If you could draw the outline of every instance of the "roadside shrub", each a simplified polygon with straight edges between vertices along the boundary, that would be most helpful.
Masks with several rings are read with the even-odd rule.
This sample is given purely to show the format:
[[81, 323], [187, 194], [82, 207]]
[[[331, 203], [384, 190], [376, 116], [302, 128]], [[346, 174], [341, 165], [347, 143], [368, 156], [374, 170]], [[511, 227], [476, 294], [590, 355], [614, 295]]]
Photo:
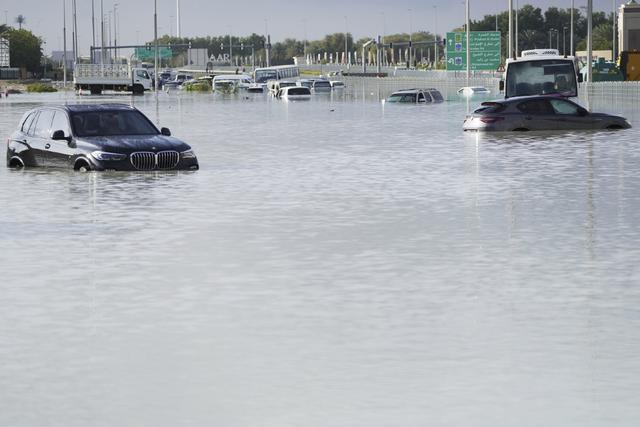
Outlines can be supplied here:
[[40, 93], [57, 92], [57, 89], [52, 86], [48, 84], [40, 83], [35, 83], [27, 85], [27, 92], [34, 93]]

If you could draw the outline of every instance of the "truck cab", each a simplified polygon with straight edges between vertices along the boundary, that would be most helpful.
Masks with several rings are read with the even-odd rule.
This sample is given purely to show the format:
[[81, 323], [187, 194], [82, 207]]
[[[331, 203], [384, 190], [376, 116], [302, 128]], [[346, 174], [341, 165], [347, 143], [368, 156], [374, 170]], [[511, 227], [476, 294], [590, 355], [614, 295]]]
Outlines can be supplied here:
[[500, 89], [504, 91], [505, 98], [523, 96], [553, 94], [569, 98], [574, 98], [578, 96], [578, 88], [577, 83], [582, 81], [582, 75], [577, 74], [575, 56], [563, 56], [555, 49], [535, 49], [523, 51], [521, 57], [514, 59], [508, 59], [504, 80], [500, 82]]

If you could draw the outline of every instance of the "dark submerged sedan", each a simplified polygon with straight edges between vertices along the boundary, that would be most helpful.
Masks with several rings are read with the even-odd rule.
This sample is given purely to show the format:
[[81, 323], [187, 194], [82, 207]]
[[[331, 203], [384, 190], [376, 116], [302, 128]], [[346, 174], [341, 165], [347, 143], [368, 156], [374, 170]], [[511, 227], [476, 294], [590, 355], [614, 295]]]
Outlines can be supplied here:
[[481, 131], [485, 132], [506, 131], [530, 131], [571, 130], [626, 129], [632, 127], [625, 118], [602, 113], [592, 113], [581, 106], [562, 97], [556, 96], [535, 95], [531, 96], [516, 97], [482, 103], [480, 107], [465, 119], [463, 126], [464, 131]]
[[163, 128], [159, 131], [148, 118], [134, 107], [120, 104], [42, 106], [27, 112], [21, 120], [18, 128], [7, 141], [7, 166], [15, 168], [26, 167], [50, 167], [71, 168], [78, 171], [101, 170], [135, 171], [170, 170], [197, 170], [199, 166], [196, 156], [189, 145], [179, 139], [171, 137], [169, 129]]

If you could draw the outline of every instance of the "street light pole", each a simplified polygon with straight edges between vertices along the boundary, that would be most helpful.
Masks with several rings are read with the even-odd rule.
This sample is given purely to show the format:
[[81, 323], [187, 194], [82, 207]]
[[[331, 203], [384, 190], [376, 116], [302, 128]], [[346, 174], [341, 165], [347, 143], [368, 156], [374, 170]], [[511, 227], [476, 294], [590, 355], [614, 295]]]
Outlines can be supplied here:
[[[95, 4], [94, 0], [91, 0], [92, 21], [92, 47], [95, 47], [96, 43], [95, 24]], [[91, 49], [91, 64], [95, 63], [94, 50], [95, 49]]]
[[593, 46], [592, 42], [593, 36], [592, 30], [593, 24], [592, 20], [593, 6], [593, 0], [588, 0], [587, 3], [587, 66], [587, 82], [590, 83], [593, 81], [592, 76], [592, 52]]
[[615, 62], [616, 60], [616, 11], [615, 0], [612, 0], [612, 8], [613, 6], [612, 15], [612, 61]]
[[67, 59], [66, 36], [66, 0], [63, 0], [63, 85], [66, 89], [67, 81]]
[[519, 0], [516, 0], [515, 17], [515, 53], [516, 57], [518, 56], [519, 52], [519, 35], [518, 24], [519, 4]]
[[154, 88], [156, 95], [158, 92], [158, 85], [159, 81], [158, 76], [158, 40], [157, 33], [158, 29], [157, 22], [157, 0], [154, 0]]
[[344, 56], [344, 61], [345, 65], [349, 63], [348, 56], [348, 21], [347, 16], [344, 16], [345, 24], [344, 43], [345, 41]]
[[103, 65], [105, 61], [105, 50], [104, 29], [105, 31], [104, 24], [104, 13], [103, 0], [100, 0], [101, 8], [101, 64]]
[[409, 44], [408, 67], [410, 70], [412, 63], [412, 13], [412, 9], [408, 9], [409, 15], [409, 24], [410, 28], [409, 35]]
[[470, 61], [471, 63], [470, 50], [470, 11], [469, 0], [466, 0], [465, 14], [466, 16], [466, 74], [467, 86], [469, 86], [470, 74], [471, 67]]
[[512, 26], [513, 22], [513, 0], [508, 0], [508, 18], [509, 22], [508, 27], [508, 47], [507, 58], [511, 58], [514, 53], [513, 50], [513, 30]]
[[434, 69], [438, 70], [437, 69], [438, 63], [438, 49], [437, 28], [437, 5], [433, 5], [434, 11], [434, 47], [435, 45], [434, 52]]
[[567, 56], [566, 51], [566, 32], [567, 28], [565, 25], [563, 28], [563, 55], [566, 56]]
[[571, 22], [570, 23], [570, 52], [571, 56], [574, 56], [574, 0], [571, 0], [571, 5], [570, 18]]

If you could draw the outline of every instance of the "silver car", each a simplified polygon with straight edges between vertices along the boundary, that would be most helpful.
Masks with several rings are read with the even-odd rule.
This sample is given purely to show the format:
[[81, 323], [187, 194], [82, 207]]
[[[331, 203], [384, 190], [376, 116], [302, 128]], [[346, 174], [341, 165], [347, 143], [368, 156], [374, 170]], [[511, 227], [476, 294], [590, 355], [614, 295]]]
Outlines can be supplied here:
[[583, 130], [606, 129], [626, 129], [632, 127], [625, 118], [601, 113], [592, 113], [579, 105], [562, 97], [536, 95], [538, 96], [517, 97], [481, 103], [481, 107], [466, 117], [463, 126], [464, 131], [527, 131], [550, 130]]

